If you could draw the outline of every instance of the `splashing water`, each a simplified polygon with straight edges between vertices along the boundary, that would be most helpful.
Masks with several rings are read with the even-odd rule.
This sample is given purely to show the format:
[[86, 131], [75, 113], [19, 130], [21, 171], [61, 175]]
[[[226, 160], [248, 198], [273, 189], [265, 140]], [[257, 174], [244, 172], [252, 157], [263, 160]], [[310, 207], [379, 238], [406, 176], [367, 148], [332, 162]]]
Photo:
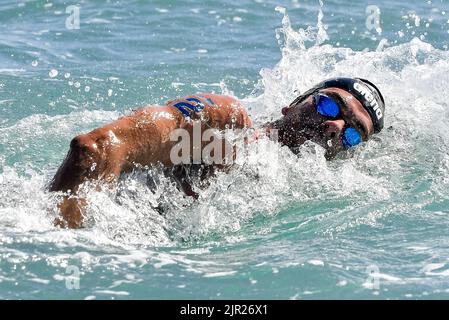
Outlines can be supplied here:
[[[275, 30], [282, 58], [272, 69], [262, 68], [258, 82], [243, 100], [257, 125], [279, 117], [281, 107], [289, 104], [297, 95], [323, 79], [336, 76], [355, 76], [369, 79], [379, 87], [386, 99], [386, 123], [384, 131], [359, 148], [331, 162], [325, 162], [323, 149], [311, 143], [303, 145], [298, 156], [268, 140], [251, 146], [246, 161], [237, 165], [229, 174], [219, 174], [202, 193], [198, 202], [182, 196], [170, 179], [162, 175], [158, 169], [136, 171], [121, 178], [118, 190], [97, 192], [84, 190], [89, 203], [87, 228], [80, 230], [62, 230], [52, 226], [58, 195], [47, 193], [46, 187], [66, 151], [71, 137], [114, 119], [124, 112], [105, 107], [114, 92], [123, 92], [124, 98], [137, 93], [145, 98], [146, 91], [133, 86], [133, 82], [98, 75], [85, 79], [73, 79], [78, 71], [66, 72], [63, 67], [51, 68], [69, 76], [64, 79], [52, 72], [50, 84], [81, 82], [79, 92], [72, 85], [61, 94], [71, 97], [54, 98], [52, 110], [68, 98], [73, 108], [67, 112], [39, 113], [1, 119], [0, 140], [0, 297], [43, 298], [69, 297], [78, 298], [309, 298], [372, 298], [447, 297], [449, 245], [445, 232], [448, 226], [449, 183], [449, 119], [448, 115], [449, 57], [447, 52], [417, 38], [394, 46], [384, 46], [375, 51], [358, 51], [332, 45], [324, 23], [323, 2], [319, 1], [318, 23], [315, 27], [294, 29], [285, 8], [275, 8], [283, 15], [281, 28]], [[70, 290], [65, 285], [68, 266], [75, 266], [80, 272], [80, 289]], [[221, 79], [217, 82], [197, 83], [197, 88], [233, 92], [225, 86], [232, 80]], [[36, 85], [26, 74], [17, 71], [9, 78], [0, 78], [0, 82], [22, 81]], [[216, 18], [222, 23], [245, 23], [231, 16]], [[369, 271], [374, 267], [379, 286], [373, 288]], [[92, 109], [81, 108], [87, 99], [95, 100]], [[128, 83], [127, 88], [120, 87], [121, 81]], [[31, 66], [40, 69], [44, 62]], [[149, 83], [147, 89], [158, 84]], [[173, 81], [179, 87], [182, 81]]]

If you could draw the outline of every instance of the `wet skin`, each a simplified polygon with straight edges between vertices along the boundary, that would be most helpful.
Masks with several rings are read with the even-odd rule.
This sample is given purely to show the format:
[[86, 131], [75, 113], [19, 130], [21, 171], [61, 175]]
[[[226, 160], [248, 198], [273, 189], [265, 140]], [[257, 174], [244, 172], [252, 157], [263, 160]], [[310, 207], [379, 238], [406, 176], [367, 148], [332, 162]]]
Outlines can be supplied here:
[[[50, 185], [50, 191], [61, 191], [66, 193], [58, 207], [62, 217], [55, 220], [55, 224], [65, 227], [77, 228], [82, 226], [83, 218], [83, 211], [86, 204], [85, 200], [77, 196], [78, 190], [81, 184], [87, 181], [98, 181], [100, 185], [108, 184], [112, 187], [121, 173], [133, 170], [137, 165], [148, 166], [159, 164], [168, 167], [173, 166], [170, 157], [170, 152], [178, 141], [171, 141], [170, 134], [176, 129], [185, 129], [192, 138], [193, 125], [174, 105], [178, 102], [185, 101], [188, 96], [174, 101], [170, 101], [164, 106], [151, 106], [138, 109], [132, 113], [102, 127], [76, 137], [71, 141], [70, 149], [63, 163], [58, 170]], [[191, 120], [200, 120], [202, 133], [209, 128], [223, 130], [227, 127], [238, 129], [252, 126], [251, 120], [248, 116], [245, 108], [235, 98], [211, 94], [201, 94], [201, 99], [205, 106], [199, 113], [191, 112]], [[181, 185], [181, 189], [189, 195], [195, 196], [189, 185], [185, 183], [184, 177], [178, 175], [177, 180]], [[174, 169], [172, 173], [181, 175], [183, 171]], [[203, 141], [202, 148], [207, 144]]]
[[344, 90], [337, 88], [328, 88], [318, 91], [340, 102], [340, 114], [335, 118], [324, 116], [317, 112], [313, 96], [310, 96], [298, 105], [285, 108], [283, 110], [284, 117], [266, 126], [268, 130], [275, 129], [279, 130], [279, 141], [293, 150], [308, 140], [315, 142], [327, 150], [325, 155], [328, 160], [332, 159], [341, 151], [346, 150], [342, 143], [342, 138], [345, 128], [352, 127], [360, 133], [363, 141], [367, 141], [374, 132], [373, 123], [368, 113], [357, 99], [351, 94]]
[[[181, 111], [174, 106], [178, 101], [185, 101], [185, 97], [168, 103], [164, 106], [151, 106], [138, 109], [132, 113], [102, 127], [76, 137], [71, 141], [70, 149], [63, 163], [58, 170], [50, 185], [50, 191], [60, 191], [65, 193], [62, 200], [58, 205], [61, 217], [56, 219], [55, 224], [63, 227], [78, 228], [83, 226], [83, 212], [86, 204], [85, 200], [77, 196], [80, 185], [87, 181], [109, 184], [112, 188], [121, 173], [133, 170], [137, 165], [148, 166], [160, 164], [166, 167], [174, 167], [170, 157], [170, 151], [177, 142], [170, 139], [170, 134], [173, 130], [181, 128], [186, 129], [192, 138], [192, 122], [186, 120]], [[365, 142], [373, 133], [373, 125], [368, 114], [359, 101], [346, 91], [336, 88], [329, 88], [319, 91], [342, 102], [341, 114], [334, 119], [320, 115], [316, 110], [312, 96], [299, 104], [283, 110], [284, 117], [263, 127], [261, 131], [268, 134], [273, 129], [279, 130], [279, 142], [293, 150], [309, 139], [326, 149], [326, 158], [330, 159], [344, 149], [341, 138], [345, 127], [350, 126], [359, 131]], [[252, 128], [252, 122], [244, 108], [239, 101], [231, 97], [211, 94], [200, 94], [205, 106], [199, 113], [191, 113], [192, 119], [200, 121], [202, 131], [209, 128], [223, 130], [230, 126], [236, 129]], [[182, 190], [189, 196], [197, 196], [180, 173], [184, 171], [176, 169], [172, 171]], [[201, 148], [208, 144], [203, 142]]]

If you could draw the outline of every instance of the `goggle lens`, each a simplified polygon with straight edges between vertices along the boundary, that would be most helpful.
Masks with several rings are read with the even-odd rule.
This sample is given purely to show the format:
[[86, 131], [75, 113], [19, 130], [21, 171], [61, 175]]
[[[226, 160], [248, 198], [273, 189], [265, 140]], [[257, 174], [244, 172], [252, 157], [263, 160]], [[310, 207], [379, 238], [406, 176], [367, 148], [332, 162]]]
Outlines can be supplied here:
[[315, 97], [315, 102], [317, 110], [317, 112], [324, 116], [335, 117], [340, 113], [340, 111], [339, 107], [335, 101], [329, 97], [319, 94]]
[[362, 138], [359, 132], [355, 129], [351, 127], [348, 128], [347, 127], [343, 135], [342, 140], [343, 144], [346, 148], [350, 148], [355, 146], [361, 143], [362, 142]]
[[[317, 94], [315, 97], [315, 101], [316, 109], [318, 113], [324, 116], [332, 117], [336, 117], [340, 114], [340, 109], [337, 103], [331, 98], [325, 95], [321, 94]], [[362, 142], [362, 138], [359, 132], [355, 128], [349, 127], [345, 129], [342, 139], [342, 142], [345, 148], [350, 148], [356, 146]]]

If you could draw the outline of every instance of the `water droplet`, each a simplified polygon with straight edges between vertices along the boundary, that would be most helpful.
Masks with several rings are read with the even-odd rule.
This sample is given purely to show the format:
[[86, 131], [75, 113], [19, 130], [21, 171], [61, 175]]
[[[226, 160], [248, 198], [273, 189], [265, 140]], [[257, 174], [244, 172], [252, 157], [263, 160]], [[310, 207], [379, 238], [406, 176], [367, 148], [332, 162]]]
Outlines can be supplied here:
[[54, 78], [58, 75], [58, 71], [55, 69], [51, 69], [53, 70], [50, 70], [49, 74], [50, 78]]
[[73, 85], [77, 88], [80, 88], [81, 84], [78, 82], [77, 82]]
[[32, 61], [32, 65], [33, 67], [37, 67], [38, 66], [38, 62], [39, 61], [36, 60]]
[[114, 90], [110, 89], [108, 91], [108, 96], [111, 97], [113, 92], [113, 91]]
[[67, 80], [69, 78], [71, 74], [69, 73], [65, 73], [64, 76]]
[[86, 91], [84, 92], [89, 92], [90, 91], [90, 87], [89, 86], [85, 86], [84, 90]]

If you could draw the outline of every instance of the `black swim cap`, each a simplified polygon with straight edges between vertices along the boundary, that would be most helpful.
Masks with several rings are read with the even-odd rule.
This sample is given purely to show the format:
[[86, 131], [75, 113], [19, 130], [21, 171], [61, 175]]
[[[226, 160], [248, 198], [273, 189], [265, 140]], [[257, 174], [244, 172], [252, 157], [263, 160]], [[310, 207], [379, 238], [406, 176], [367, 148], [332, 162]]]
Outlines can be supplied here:
[[381, 131], [384, 125], [384, 118], [385, 104], [384, 99], [379, 89], [372, 83], [366, 79], [356, 78], [349, 78], [339, 77], [326, 80], [318, 84], [301, 95], [292, 102], [290, 106], [296, 105], [304, 100], [309, 96], [322, 89], [333, 87], [342, 89], [354, 95], [361, 103], [370, 116], [374, 126], [374, 132], [377, 133]]

